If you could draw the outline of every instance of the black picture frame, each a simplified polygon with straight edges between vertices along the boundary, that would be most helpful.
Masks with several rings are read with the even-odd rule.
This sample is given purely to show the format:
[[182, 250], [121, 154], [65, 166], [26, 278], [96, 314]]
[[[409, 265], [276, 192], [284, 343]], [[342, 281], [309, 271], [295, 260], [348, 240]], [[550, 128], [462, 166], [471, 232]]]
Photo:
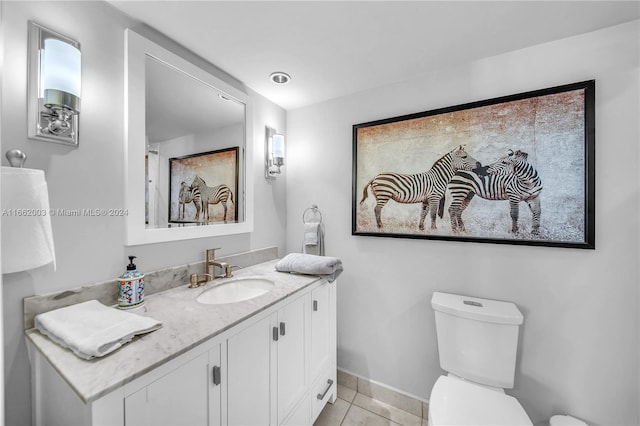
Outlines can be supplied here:
[[[584, 81], [353, 125], [352, 235], [403, 238], [591, 249], [595, 249], [595, 80]], [[419, 225], [424, 210], [428, 211], [422, 229]], [[513, 216], [512, 204], [518, 205], [517, 221]], [[431, 224], [431, 213], [436, 211], [435, 230]], [[522, 200], [509, 202], [504, 196]], [[474, 158], [484, 166], [479, 168]]]

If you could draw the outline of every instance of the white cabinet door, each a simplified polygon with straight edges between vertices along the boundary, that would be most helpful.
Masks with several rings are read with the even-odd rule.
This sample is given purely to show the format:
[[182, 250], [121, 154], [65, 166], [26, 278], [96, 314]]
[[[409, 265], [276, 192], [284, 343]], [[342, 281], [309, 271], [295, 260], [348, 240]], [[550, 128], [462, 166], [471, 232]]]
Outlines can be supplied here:
[[278, 323], [279, 337], [277, 343], [277, 366], [278, 370], [277, 379], [278, 424], [282, 423], [285, 418], [298, 404], [308, 390], [308, 378], [306, 374], [305, 347], [305, 327], [307, 319], [306, 312], [308, 308], [308, 295], [299, 298], [285, 306], [278, 313]]
[[203, 353], [155, 381], [144, 388], [125, 398], [125, 426], [160, 426], [164, 425], [171, 426], [185, 425], [194, 426], [199, 425], [206, 426], [208, 422], [208, 371], [209, 353]]
[[337, 395], [336, 371], [337, 365], [336, 330], [336, 282], [332, 283], [324, 283], [311, 291], [311, 359], [310, 363], [311, 381], [311, 399], [312, 403], [311, 416], [312, 423], [316, 419], [327, 402], [333, 403]]
[[271, 361], [272, 324], [275, 320], [275, 313], [244, 329], [227, 340], [227, 419], [228, 425], [238, 426], [261, 425], [270, 425]]
[[308, 393], [309, 383], [306, 358], [305, 329], [307, 322], [306, 314], [309, 306], [309, 299], [307, 295], [298, 298], [271, 315], [244, 329], [227, 340], [227, 420], [229, 425], [258, 425], [279, 424], [294, 410]]
[[325, 283], [312, 291], [311, 334], [312, 334], [311, 347], [311, 377], [314, 378], [318, 376], [326, 365], [330, 362], [335, 345], [331, 344], [332, 327], [331, 320], [332, 308], [331, 301], [331, 289], [333, 284]]
[[221, 361], [222, 344], [219, 344], [209, 351], [208, 381], [209, 385], [209, 426], [218, 426], [222, 425], [222, 405], [222, 389], [226, 381], [225, 373]]

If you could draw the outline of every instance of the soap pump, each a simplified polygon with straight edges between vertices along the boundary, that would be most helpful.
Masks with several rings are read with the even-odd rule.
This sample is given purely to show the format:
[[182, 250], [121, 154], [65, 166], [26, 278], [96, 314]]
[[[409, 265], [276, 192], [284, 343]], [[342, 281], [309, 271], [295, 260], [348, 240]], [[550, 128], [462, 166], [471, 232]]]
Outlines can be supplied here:
[[132, 262], [137, 256], [128, 256], [129, 260], [126, 270], [119, 279], [118, 308], [123, 309], [128, 309], [140, 307], [144, 304], [144, 274], [138, 271], [136, 265]]

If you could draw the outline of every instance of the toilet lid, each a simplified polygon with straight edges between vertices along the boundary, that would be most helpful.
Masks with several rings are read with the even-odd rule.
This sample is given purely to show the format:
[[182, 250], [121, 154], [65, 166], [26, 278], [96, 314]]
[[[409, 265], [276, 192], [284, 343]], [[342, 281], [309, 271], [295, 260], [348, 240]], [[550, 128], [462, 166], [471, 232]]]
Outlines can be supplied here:
[[520, 425], [532, 425], [531, 421], [522, 407], [514, 397], [459, 379], [440, 375], [433, 388], [429, 402], [429, 417], [432, 425], [507, 425], [511, 426]]

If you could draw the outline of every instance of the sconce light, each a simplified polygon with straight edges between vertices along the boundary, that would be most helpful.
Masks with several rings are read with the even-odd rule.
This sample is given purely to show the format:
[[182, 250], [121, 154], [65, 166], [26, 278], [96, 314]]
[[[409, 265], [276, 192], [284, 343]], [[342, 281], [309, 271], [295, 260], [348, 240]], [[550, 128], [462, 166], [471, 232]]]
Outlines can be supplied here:
[[81, 55], [79, 43], [69, 38], [29, 21], [29, 54], [28, 119], [29, 123], [28, 138], [78, 146], [78, 125], [80, 108], [81, 86]]
[[281, 173], [281, 168], [284, 164], [284, 136], [281, 134], [277, 134], [273, 128], [266, 127], [265, 154], [265, 178], [270, 179], [275, 179], [276, 175]]

